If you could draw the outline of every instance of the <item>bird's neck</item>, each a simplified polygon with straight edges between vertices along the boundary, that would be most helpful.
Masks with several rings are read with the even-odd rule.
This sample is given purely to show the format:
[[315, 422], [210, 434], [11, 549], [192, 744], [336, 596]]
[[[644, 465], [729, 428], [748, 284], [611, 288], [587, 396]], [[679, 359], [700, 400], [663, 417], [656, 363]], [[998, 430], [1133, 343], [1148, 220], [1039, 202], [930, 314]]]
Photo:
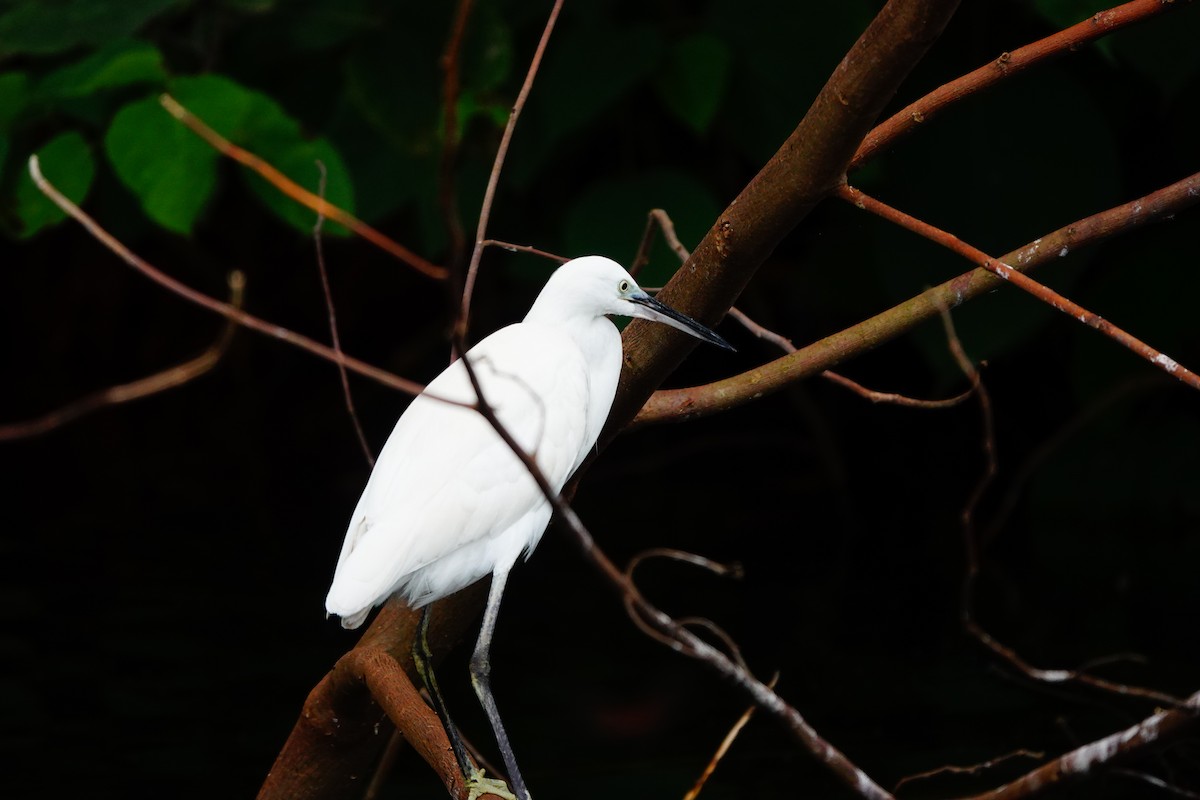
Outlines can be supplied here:
[[606, 316], [584, 313], [572, 308], [568, 298], [546, 298], [544, 291], [524, 318], [525, 323], [546, 326], [550, 335], [567, 336], [575, 342], [590, 361], [611, 350], [613, 338], [619, 341], [619, 334], [613, 323]]

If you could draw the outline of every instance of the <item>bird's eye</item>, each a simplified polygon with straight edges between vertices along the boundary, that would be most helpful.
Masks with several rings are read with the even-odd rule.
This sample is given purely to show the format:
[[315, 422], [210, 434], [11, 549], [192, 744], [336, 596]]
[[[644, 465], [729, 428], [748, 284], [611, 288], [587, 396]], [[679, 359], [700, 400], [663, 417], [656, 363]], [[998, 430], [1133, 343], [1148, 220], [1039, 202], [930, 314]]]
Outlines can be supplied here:
[[623, 294], [628, 292], [630, 289], [630, 281], [623, 279], [618, 283], [618, 291]]

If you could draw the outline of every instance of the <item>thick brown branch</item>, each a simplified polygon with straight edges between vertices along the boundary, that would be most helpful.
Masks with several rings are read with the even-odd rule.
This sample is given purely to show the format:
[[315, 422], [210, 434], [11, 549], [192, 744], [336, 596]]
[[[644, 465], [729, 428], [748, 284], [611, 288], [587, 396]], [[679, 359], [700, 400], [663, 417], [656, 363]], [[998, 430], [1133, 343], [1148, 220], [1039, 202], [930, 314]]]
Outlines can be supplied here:
[[1003, 53], [991, 62], [944, 85], [897, 112], [871, 131], [861, 144], [850, 164], [852, 170], [932, 118], [953, 103], [990, 87], [1000, 81], [1013, 76], [1047, 59], [1078, 50], [1085, 44], [1119, 29], [1144, 20], [1182, 5], [1171, 1], [1155, 0], [1134, 0], [1117, 7], [1097, 13], [1085, 20], [1060, 32], [1012, 51]]
[[[663, 301], [703, 322], [713, 323], [729, 309], [764, 259], [812, 208], [842, 182], [851, 157], [905, 77], [939, 35], [958, 6], [958, 0], [890, 0], [842, 60], [794, 132], [719, 218], [661, 295]], [[626, 358], [622, 384], [602, 440], [607, 440], [633, 418], [648, 396], [696, 343], [662, 326], [646, 325], [636, 320], [625, 330]]]
[[[411, 662], [411, 644], [420, 615], [393, 601], [384, 606], [354, 649], [347, 653], [311, 692], [294, 727], [259, 792], [258, 800], [313, 800], [345, 797], [348, 787], [363, 786], [395, 723], [409, 744], [430, 764], [454, 796], [465, 797], [461, 776], [440, 721], [420, 697], [412, 683], [416, 675]], [[430, 641], [437, 658], [466, 632], [486, 585], [480, 584], [441, 602], [432, 622]]]
[[[952, 308], [994, 289], [1004, 282], [982, 267], [960, 275], [864, 321], [753, 370], [701, 387], [657, 392], [638, 414], [635, 425], [677, 420], [714, 413], [736, 407], [861, 354], [916, 327], [937, 315], [941, 307]], [[1168, 218], [1200, 201], [1200, 172], [1148, 195], [1065, 226], [1001, 257], [1017, 271], [1028, 271], [1086, 245], [1095, 244], [1115, 234], [1130, 231], [1150, 222]]]

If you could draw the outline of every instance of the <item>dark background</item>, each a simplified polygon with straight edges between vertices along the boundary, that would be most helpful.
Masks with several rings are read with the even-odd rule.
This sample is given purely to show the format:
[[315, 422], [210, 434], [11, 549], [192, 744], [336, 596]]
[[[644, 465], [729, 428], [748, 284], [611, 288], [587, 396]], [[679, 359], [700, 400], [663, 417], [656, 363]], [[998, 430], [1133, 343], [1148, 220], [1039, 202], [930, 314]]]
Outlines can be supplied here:
[[[333, 366], [244, 330], [215, 370], [182, 388], [97, 413], [43, 436], [2, 444], [0, 697], [5, 797], [245, 797], [256, 791], [311, 688], [355, 638], [323, 617], [323, 599], [349, 515], [367, 476]], [[960, 515], [985, 466], [978, 404], [937, 412], [876, 405], [815, 379], [718, 417], [622, 435], [587, 472], [575, 506], [602, 547], [620, 564], [645, 547], [678, 547], [745, 567], [740, 582], [657, 561], [638, 571], [648, 595], [673, 614], [709, 616], [732, 635], [759, 677], [781, 671], [779, 690], [817, 729], [883, 785], [942, 764], [975, 764], [1023, 748], [1054, 755], [1138, 721], [1153, 704], [1026, 681], [971, 642], [958, 623], [964, 554]], [[1000, 472], [977, 513], [988, 538], [976, 603], [981, 623], [1038, 667], [1095, 667], [1105, 677], [1185, 695], [1198, 689], [1199, 429], [1196, 394], [1092, 331], [1014, 291], [1000, 291], [955, 310], [960, 336], [991, 392]], [[649, 207], [666, 207], [690, 246], [786, 136], [878, 4], [606, 3], [570, 0], [517, 133], [489, 233], [572, 256], [597, 251], [628, 262]], [[5, 129], [1, 421], [27, 420], [102, 387], [136, 379], [192, 357], [216, 338], [223, 322], [146, 282], [70, 223], [23, 234], [16, 184], [27, 154], [65, 129], [80, 130], [95, 155], [96, 179], [83, 205], [151, 262], [199, 289], [223, 298], [229, 269], [247, 272], [246, 310], [324, 341], [329, 335], [311, 239], [267, 210], [229, 162], [216, 166], [217, 189], [187, 236], [157, 228], [106, 162], [101, 140], [115, 108], [164, 87], [137, 85], [99, 96], [91, 108], [33, 105]], [[967, 100], [850, 180], [995, 255], [1196, 171], [1200, 9], [1190, 5]], [[710, 672], [641, 635], [566, 533], [553, 529], [509, 583], [494, 649], [496, 693], [528, 781], [539, 796], [681, 796], [746, 703]], [[355, 206], [369, 222], [436, 261], [446, 256], [445, 228], [436, 208], [440, 55], [454, 5], [320, 2], [151, 3], [126, 32], [159, 48], [172, 77], [213, 71], [272, 97], [306, 130], [339, 148], [355, 187]], [[799, 345], [835, 332], [967, 268], [949, 253], [832, 200], [818, 208], [763, 266], [739, 306]], [[1193, 368], [1200, 364], [1196, 210], [1050, 264], [1038, 277]], [[412, 379], [429, 380], [447, 361], [445, 290], [359, 241], [331, 236], [324, 242], [345, 350]], [[950, 78], [1104, 7], [1085, 3], [968, 2], [895, 101], [896, 109]], [[850, 796], [770, 720], [754, 719], [714, 774], [707, 797]], [[514, 97], [549, 5], [480, 0], [468, 40], [464, 84], [481, 106], [504, 109]], [[965, 388], [935, 324], [842, 366], [845, 374], [877, 389], [940, 398]], [[488, 251], [474, 307], [474, 337], [520, 317], [544, 279], [549, 261]], [[82, 34], [58, 49], [18, 46], [31, 2], [0, 4], [1, 68], [44, 76], [104, 44]], [[732, 374], [777, 355], [728, 321], [720, 326], [739, 354], [699, 347], [669, 384], [688, 385]], [[501, 126], [482, 112], [467, 122], [457, 182], [470, 231]], [[468, 687], [465, 648], [443, 666], [441, 682], [467, 736], [492, 753], [491, 735]], [[355, 376], [350, 380], [369, 441], [378, 450], [407, 398]], [[1019, 757], [979, 778], [945, 777], [901, 789], [909, 797], [952, 796], [996, 784], [1036, 763]], [[1195, 740], [1173, 744], [1138, 767], [1196, 792], [1200, 787]], [[411, 754], [403, 757], [390, 793], [442, 791]], [[1077, 792], [1086, 797], [1150, 795], [1147, 784], [1113, 774]], [[644, 284], [659, 284], [675, 265], [661, 245]], [[502, 43], [510, 62], [484, 57]]]

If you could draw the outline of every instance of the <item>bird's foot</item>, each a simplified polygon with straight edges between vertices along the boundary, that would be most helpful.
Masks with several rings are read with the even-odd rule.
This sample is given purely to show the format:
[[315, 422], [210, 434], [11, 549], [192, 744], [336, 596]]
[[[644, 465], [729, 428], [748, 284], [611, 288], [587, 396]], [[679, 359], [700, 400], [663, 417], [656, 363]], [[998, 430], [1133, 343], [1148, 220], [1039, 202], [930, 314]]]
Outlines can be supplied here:
[[466, 784], [469, 791], [468, 800], [475, 800], [480, 796], [489, 794], [510, 800], [519, 800], [509, 789], [507, 785], [503, 780], [485, 777], [483, 769], [474, 769], [466, 778]]

